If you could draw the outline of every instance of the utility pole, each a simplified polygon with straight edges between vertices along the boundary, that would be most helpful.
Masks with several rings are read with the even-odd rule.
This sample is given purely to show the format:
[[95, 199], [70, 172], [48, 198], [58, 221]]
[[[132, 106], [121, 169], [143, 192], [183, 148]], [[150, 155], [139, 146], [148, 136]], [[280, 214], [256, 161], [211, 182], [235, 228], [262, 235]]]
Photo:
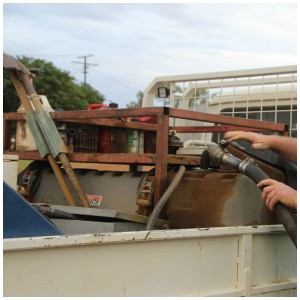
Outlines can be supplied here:
[[87, 57], [91, 57], [94, 55], [86, 55], [84, 56], [79, 56], [76, 58], [80, 59], [78, 58], [83, 58], [84, 60], [84, 62], [72, 61], [72, 63], [84, 64], [83, 65], [84, 80], [84, 84], [86, 84], [86, 76], [88, 72], [87, 73], [88, 66], [92, 65], [93, 66], [97, 66], [97, 64], [87, 63]]

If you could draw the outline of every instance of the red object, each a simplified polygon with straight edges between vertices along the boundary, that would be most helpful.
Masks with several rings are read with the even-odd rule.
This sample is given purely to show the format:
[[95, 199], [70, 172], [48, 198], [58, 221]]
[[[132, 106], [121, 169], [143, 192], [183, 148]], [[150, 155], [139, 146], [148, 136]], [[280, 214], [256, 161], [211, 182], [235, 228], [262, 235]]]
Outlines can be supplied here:
[[141, 117], [137, 118], [139, 119], [139, 122], [145, 123], [149, 123], [156, 124], [157, 122], [157, 117], [155, 116], [144, 116], [146, 117]]
[[98, 148], [100, 153], [125, 153], [126, 151], [126, 130], [122, 128], [106, 127], [103, 126], [99, 127], [99, 139]]
[[109, 105], [105, 104], [89, 104], [88, 106], [88, 110], [97, 110], [109, 108]]
[[30, 195], [25, 195], [24, 198], [26, 201], [31, 202], [32, 198]]
[[[126, 152], [126, 130], [119, 128], [109, 128], [100, 126], [99, 130], [99, 134], [98, 151], [101, 153], [121, 153]], [[156, 132], [145, 132], [144, 139], [144, 153], [156, 153]], [[139, 122], [157, 124], [157, 116], [145, 116], [143, 117], [135, 117], [129, 118], [127, 119], [133, 121], [132, 119]], [[107, 109], [111, 107], [106, 104], [88, 104], [88, 110], [94, 110]]]
[[[144, 136], [144, 153], [156, 153], [156, 132], [150, 131], [145, 131]], [[146, 116], [144, 117], [139, 117], [139, 122], [145, 123], [149, 123], [156, 124], [157, 122], [157, 117], [155, 116]]]

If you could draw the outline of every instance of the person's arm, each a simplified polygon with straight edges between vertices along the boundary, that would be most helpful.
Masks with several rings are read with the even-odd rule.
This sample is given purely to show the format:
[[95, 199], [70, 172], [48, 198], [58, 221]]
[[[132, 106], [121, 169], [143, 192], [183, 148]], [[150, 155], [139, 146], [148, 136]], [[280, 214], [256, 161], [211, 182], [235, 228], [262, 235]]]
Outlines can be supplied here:
[[266, 205], [271, 211], [273, 210], [276, 203], [279, 202], [290, 208], [297, 209], [297, 191], [286, 185], [282, 183], [272, 179], [261, 180], [257, 185], [259, 187], [264, 187], [262, 194], [262, 198], [266, 201]]
[[278, 136], [272, 135], [274, 136], [267, 136], [269, 140], [270, 149], [277, 151], [279, 154], [291, 161], [295, 163], [297, 163], [297, 141], [295, 138], [291, 138], [282, 136]]
[[230, 131], [225, 133], [224, 138], [230, 142], [237, 140], [245, 140], [251, 143], [254, 150], [262, 150], [271, 149], [277, 152], [284, 157], [293, 162], [297, 164], [297, 141], [295, 138], [291, 138], [282, 136], [270, 135], [264, 135], [256, 133], [251, 132], [235, 131]]

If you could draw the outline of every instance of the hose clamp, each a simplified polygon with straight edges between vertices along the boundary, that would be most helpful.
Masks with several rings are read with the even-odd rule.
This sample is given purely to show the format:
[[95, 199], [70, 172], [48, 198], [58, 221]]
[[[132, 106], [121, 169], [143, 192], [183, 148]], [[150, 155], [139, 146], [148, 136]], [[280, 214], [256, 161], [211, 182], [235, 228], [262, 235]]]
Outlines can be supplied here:
[[246, 168], [251, 164], [255, 163], [254, 162], [254, 160], [248, 157], [245, 160], [241, 161], [239, 165], [238, 164], [238, 168], [241, 173], [245, 173]]

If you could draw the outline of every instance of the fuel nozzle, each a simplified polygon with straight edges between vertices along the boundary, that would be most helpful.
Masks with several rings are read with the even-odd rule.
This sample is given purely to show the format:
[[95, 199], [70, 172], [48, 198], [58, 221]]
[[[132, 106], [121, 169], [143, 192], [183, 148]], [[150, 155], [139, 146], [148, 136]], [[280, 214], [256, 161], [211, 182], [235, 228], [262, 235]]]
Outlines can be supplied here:
[[233, 166], [231, 167], [237, 168], [241, 161], [241, 160], [231, 155], [226, 148], [226, 147], [231, 143], [223, 139], [219, 141], [219, 147], [212, 148], [209, 152], [209, 155], [211, 160], [214, 165], [218, 165], [225, 164]]
[[211, 147], [203, 151], [201, 158], [200, 167], [203, 169], [209, 169], [207, 168], [215, 169], [219, 169], [221, 164], [226, 164], [231, 165], [235, 168], [241, 161], [230, 154], [226, 148], [230, 143], [224, 139], [219, 140], [219, 145], [215, 147]]
[[212, 147], [208, 147], [203, 151], [201, 156], [200, 165], [201, 169], [219, 169], [219, 168], [221, 164], [220, 160], [225, 150], [225, 148], [228, 144], [229, 143], [225, 140], [223, 139], [219, 142], [219, 146]]
[[217, 147], [211, 148], [209, 151], [209, 155], [211, 160], [213, 164], [220, 165], [224, 163], [224, 157], [229, 154], [226, 148], [226, 146], [230, 143], [222, 138], [219, 142], [219, 146]]

